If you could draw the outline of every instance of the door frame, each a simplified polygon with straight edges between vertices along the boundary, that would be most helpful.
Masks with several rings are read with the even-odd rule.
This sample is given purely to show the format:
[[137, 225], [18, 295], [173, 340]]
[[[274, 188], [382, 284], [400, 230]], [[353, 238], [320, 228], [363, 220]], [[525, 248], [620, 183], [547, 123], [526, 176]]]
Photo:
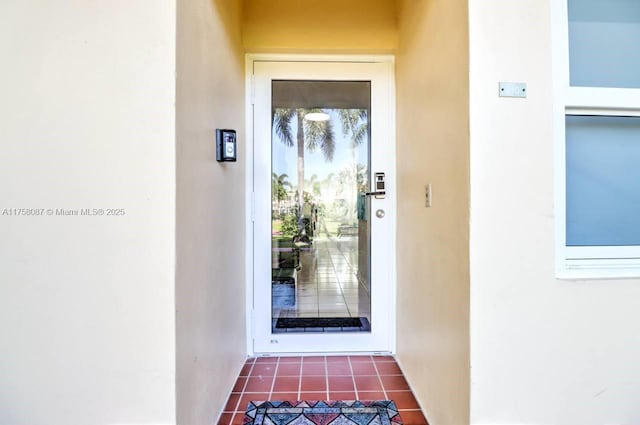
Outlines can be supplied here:
[[[391, 240], [391, 256], [389, 265], [391, 278], [389, 291], [390, 299], [389, 349], [386, 353], [396, 354], [396, 287], [396, 246], [397, 228], [395, 211], [397, 211], [396, 158], [395, 75], [394, 77], [395, 58], [391, 55], [312, 55], [290, 54], [247, 54], [245, 58], [245, 109], [246, 139], [245, 143], [239, 142], [240, 150], [244, 151], [244, 155], [238, 159], [246, 161], [245, 170], [245, 217], [245, 276], [246, 312], [246, 342], [248, 355], [255, 355], [253, 341], [255, 330], [254, 287], [254, 219], [255, 215], [254, 182], [254, 105], [255, 91], [253, 74], [254, 62], [262, 61], [269, 62], [333, 62], [356, 63], [384, 63], [389, 65], [389, 100], [392, 104], [389, 119], [389, 129], [392, 157], [390, 159], [389, 172], [394, 178], [390, 179], [391, 185], [389, 199], [394, 212], [390, 217], [392, 233]], [[353, 352], [337, 352], [331, 351], [331, 354], [356, 354]], [[320, 352], [304, 354], [326, 354]], [[302, 353], [285, 353], [293, 355]]]

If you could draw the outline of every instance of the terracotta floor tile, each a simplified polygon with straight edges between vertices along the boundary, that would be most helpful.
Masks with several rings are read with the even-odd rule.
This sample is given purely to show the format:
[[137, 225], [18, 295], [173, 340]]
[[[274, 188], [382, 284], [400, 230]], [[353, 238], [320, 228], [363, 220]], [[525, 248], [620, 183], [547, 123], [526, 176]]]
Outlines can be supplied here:
[[327, 363], [327, 368], [328, 374], [334, 376], [338, 376], [351, 375], [351, 367], [348, 362], [341, 363], [335, 362], [337, 363]]
[[329, 391], [354, 391], [354, 387], [353, 378], [350, 376], [332, 376], [328, 378], [329, 384]]
[[376, 369], [374, 366], [373, 362], [356, 362], [351, 365], [354, 375], [376, 375], [377, 373]]
[[299, 389], [300, 379], [299, 377], [276, 377], [273, 389], [274, 392], [291, 392], [295, 391], [296, 393]]
[[317, 401], [326, 400], [327, 398], [327, 393], [325, 392], [302, 392], [300, 398], [301, 401]]
[[280, 361], [279, 362], [280, 364], [285, 363], [301, 363], [302, 361], [302, 357], [297, 356], [294, 356], [290, 357], [280, 357]]
[[326, 358], [326, 362], [329, 363], [348, 363], [349, 356], [327, 356]]
[[387, 391], [387, 399], [395, 401], [396, 405], [399, 409], [419, 409], [420, 407], [412, 392], [410, 391]]
[[306, 356], [308, 357], [303, 357], [303, 363], [324, 363], [325, 361], [325, 357], [323, 356]]
[[356, 385], [356, 389], [358, 392], [363, 391], [382, 391], [382, 387], [377, 376], [354, 376], [355, 381]]
[[234, 413], [223, 413], [220, 417], [219, 422], [218, 420], [218, 425], [229, 425], [231, 424]]
[[377, 363], [380, 362], [395, 362], [395, 358], [392, 356], [372, 356], [373, 360]]
[[268, 401], [269, 399], [269, 392], [263, 393], [249, 393], [241, 395], [240, 401], [238, 407], [238, 411], [244, 412], [248, 406], [249, 402]]
[[[366, 400], [394, 400], [399, 408], [405, 425], [429, 425], [420, 410], [417, 402], [393, 357], [385, 356], [313, 356], [311, 357], [262, 357], [248, 359], [245, 364], [226, 403], [224, 411], [219, 420], [219, 425], [231, 425], [242, 424], [246, 408], [249, 402], [272, 401]], [[235, 409], [235, 414], [230, 413]]]
[[245, 363], [245, 364], [241, 370], [240, 375], [241, 376], [248, 376], [253, 366], [253, 363]]
[[245, 388], [244, 392], [270, 392], [274, 378], [272, 376], [268, 377], [250, 377]]
[[408, 384], [403, 376], [380, 376], [385, 390], [387, 391], [408, 390], [410, 389]]
[[224, 411], [227, 412], [233, 412], [235, 411], [241, 396], [241, 393], [232, 393], [229, 397], [225, 406]]
[[280, 363], [276, 372], [276, 376], [300, 376], [301, 368], [301, 363]]
[[401, 370], [397, 364], [392, 362], [380, 362], [376, 363], [376, 368], [379, 374], [382, 375], [402, 375], [402, 371]]
[[349, 356], [349, 358], [352, 364], [354, 363], [361, 362], [372, 362], [372, 357], [370, 356]]
[[302, 376], [321, 375], [326, 375], [326, 367], [324, 363], [303, 363], [302, 368]]
[[386, 398], [385, 393], [381, 391], [370, 391], [372, 392], [359, 391], [358, 394], [358, 399], [362, 401], [366, 401], [385, 400]]
[[336, 392], [330, 391], [329, 394], [329, 399], [332, 401], [357, 400], [356, 393], [354, 392]]
[[270, 363], [277, 363], [278, 361], [278, 357], [259, 357], [255, 359], [255, 363], [257, 364]]
[[244, 412], [236, 412], [232, 420], [231, 424], [234, 425], [242, 425], [244, 422], [244, 416], [245, 416]]
[[299, 399], [297, 390], [296, 392], [273, 392], [271, 395], [270, 400], [273, 401], [298, 401]]
[[244, 390], [247, 379], [246, 377], [239, 377], [236, 382], [234, 386], [232, 391], [235, 392], [241, 392]]
[[404, 425], [429, 425], [426, 419], [420, 410], [400, 410], [400, 416]]
[[301, 391], [305, 392], [309, 392], [326, 391], [326, 376], [304, 376], [303, 374], [301, 384]]
[[277, 363], [264, 363], [260, 364], [255, 364], [250, 374], [250, 377], [265, 376], [274, 376], [276, 371]]

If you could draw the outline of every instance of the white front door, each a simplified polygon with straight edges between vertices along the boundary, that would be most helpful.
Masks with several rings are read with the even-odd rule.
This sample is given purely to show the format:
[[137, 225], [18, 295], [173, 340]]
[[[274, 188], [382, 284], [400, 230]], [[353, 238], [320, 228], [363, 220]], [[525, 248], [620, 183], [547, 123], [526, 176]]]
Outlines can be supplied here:
[[393, 62], [388, 58], [363, 62], [297, 60], [279, 61], [269, 58], [256, 58], [248, 62], [253, 80], [252, 95], [253, 111], [253, 171], [251, 184], [253, 193], [253, 353], [389, 352], [393, 350], [392, 340], [395, 320], [394, 297], [395, 158], [394, 123]]

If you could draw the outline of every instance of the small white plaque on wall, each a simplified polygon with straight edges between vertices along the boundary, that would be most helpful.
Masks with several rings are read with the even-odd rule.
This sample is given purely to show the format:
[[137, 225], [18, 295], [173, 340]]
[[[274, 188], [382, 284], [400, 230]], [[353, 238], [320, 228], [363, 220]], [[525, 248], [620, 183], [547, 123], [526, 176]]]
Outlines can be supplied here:
[[499, 82], [499, 97], [506, 97], [527, 98], [527, 87], [526, 83], [506, 82]]

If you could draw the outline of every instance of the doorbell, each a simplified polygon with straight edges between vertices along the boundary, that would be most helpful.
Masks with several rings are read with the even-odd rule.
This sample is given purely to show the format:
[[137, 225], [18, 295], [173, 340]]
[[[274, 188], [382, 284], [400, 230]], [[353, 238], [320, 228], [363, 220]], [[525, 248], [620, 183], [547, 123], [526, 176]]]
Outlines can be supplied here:
[[237, 152], [236, 131], [228, 129], [216, 129], [216, 158], [218, 162], [235, 162], [237, 159]]

